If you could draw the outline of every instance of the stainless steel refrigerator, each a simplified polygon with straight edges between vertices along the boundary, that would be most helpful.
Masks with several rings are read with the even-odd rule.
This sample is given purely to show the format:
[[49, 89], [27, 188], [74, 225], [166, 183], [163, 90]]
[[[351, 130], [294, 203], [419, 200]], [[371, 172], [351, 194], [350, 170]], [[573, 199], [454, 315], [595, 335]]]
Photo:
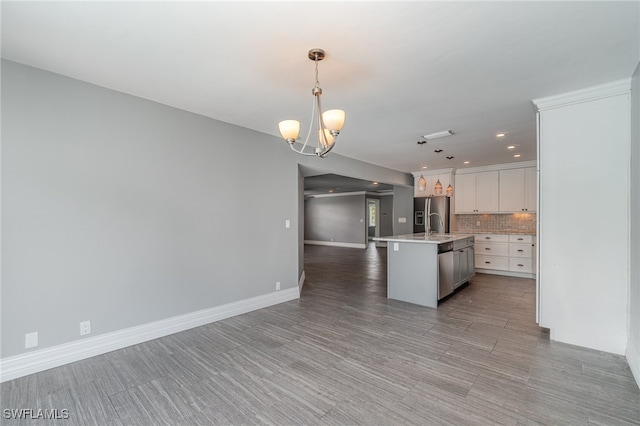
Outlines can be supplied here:
[[414, 198], [414, 233], [426, 232], [426, 224], [428, 219], [433, 233], [450, 233], [450, 198], [446, 196], [432, 196], [427, 197]]

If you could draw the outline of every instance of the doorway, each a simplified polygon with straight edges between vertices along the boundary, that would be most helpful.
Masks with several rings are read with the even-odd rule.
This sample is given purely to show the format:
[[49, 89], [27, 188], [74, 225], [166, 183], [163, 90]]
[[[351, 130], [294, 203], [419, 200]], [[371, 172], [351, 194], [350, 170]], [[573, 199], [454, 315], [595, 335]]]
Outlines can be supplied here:
[[366, 202], [367, 206], [367, 240], [372, 241], [374, 237], [380, 237], [380, 201], [377, 199], [367, 198]]

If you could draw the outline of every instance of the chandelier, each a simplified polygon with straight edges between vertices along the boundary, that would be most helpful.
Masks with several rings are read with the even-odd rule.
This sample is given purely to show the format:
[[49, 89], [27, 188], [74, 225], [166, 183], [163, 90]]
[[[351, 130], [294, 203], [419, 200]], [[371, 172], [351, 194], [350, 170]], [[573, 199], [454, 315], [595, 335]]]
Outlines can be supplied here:
[[[318, 62], [324, 59], [326, 53], [321, 49], [316, 48], [309, 50], [308, 55], [309, 59], [315, 62], [315, 84], [312, 90], [314, 98], [312, 109], [311, 124], [305, 140], [302, 146], [299, 149], [293, 144], [298, 138], [300, 130], [300, 122], [296, 120], [284, 120], [279, 123], [279, 131], [292, 150], [302, 155], [315, 156], [325, 158], [334, 146], [338, 135], [344, 124], [345, 118], [345, 112], [339, 109], [335, 109], [322, 112], [321, 103], [321, 98], [322, 90], [319, 85], [318, 74]], [[315, 121], [318, 135], [318, 140], [315, 148], [312, 152], [306, 149], [311, 135], [314, 121]]]

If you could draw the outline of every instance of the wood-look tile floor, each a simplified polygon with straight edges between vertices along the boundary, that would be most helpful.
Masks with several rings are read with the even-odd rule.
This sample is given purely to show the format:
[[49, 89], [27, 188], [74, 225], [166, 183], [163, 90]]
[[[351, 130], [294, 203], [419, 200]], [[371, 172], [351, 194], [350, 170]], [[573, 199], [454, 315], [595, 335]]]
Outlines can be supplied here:
[[331, 425], [478, 425], [501, 424], [640, 425], [640, 393], [624, 357], [549, 341], [548, 333], [535, 324], [535, 285], [533, 280], [478, 274], [470, 284], [434, 309], [386, 299], [386, 250], [371, 246], [366, 250], [316, 246], [305, 247], [306, 282], [300, 299], [246, 314], [1, 384], [2, 408], [69, 409], [69, 419], [50, 422], [43, 420], [24, 422], [1, 419], [2, 424], [127, 425], [208, 425], [212, 424]]

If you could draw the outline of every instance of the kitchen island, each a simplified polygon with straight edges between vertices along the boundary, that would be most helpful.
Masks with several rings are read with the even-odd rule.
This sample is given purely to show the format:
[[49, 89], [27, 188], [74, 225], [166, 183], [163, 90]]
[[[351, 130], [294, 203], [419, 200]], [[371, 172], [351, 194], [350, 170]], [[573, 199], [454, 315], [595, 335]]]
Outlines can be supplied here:
[[437, 307], [438, 301], [450, 294], [458, 287], [468, 281], [475, 272], [473, 247], [474, 239], [473, 235], [459, 234], [436, 234], [416, 233], [375, 238], [374, 240], [387, 242], [387, 298], [399, 300], [429, 307]]

